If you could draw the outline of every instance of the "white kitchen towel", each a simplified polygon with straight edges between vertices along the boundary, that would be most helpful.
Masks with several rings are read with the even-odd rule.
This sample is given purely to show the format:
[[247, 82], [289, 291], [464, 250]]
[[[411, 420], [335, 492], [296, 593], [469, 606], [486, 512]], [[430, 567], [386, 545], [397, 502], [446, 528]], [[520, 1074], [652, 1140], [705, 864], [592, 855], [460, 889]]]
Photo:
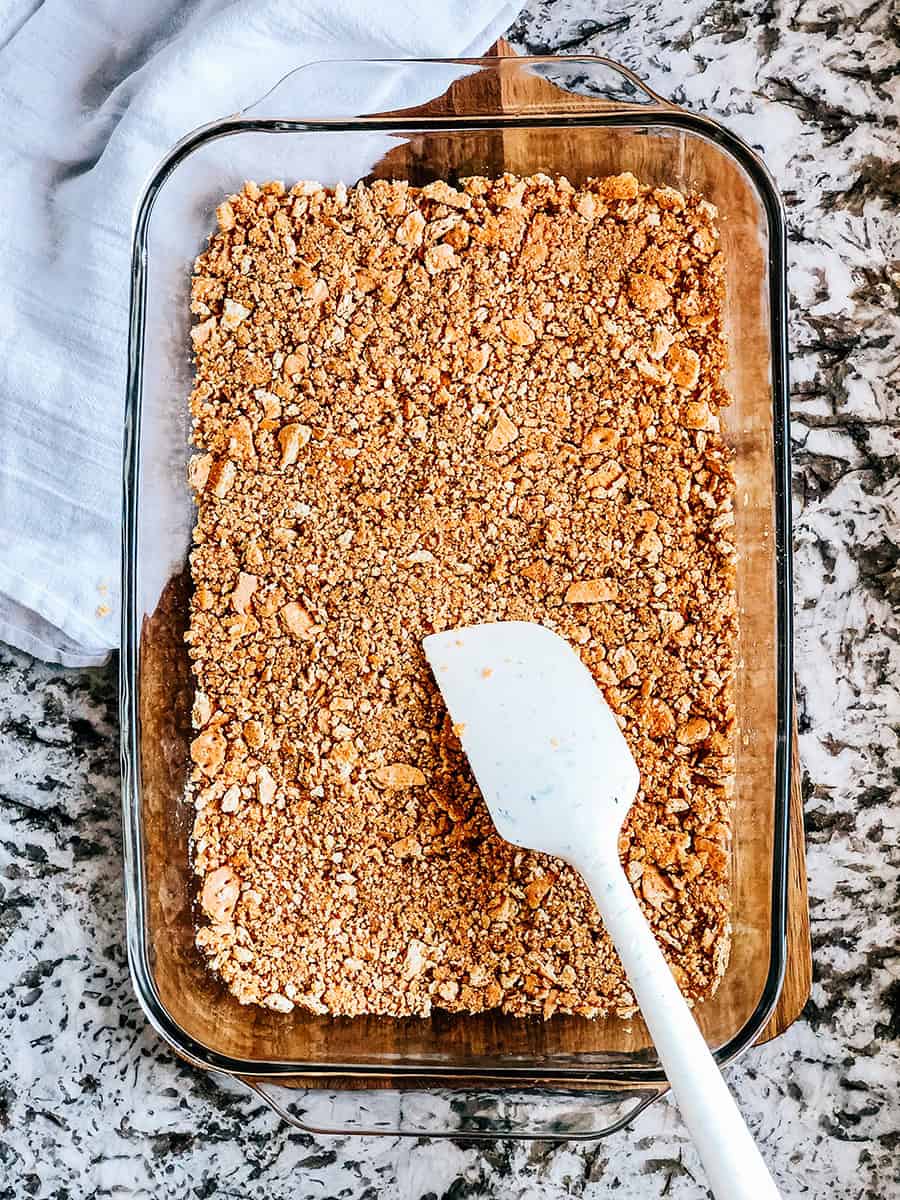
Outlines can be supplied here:
[[101, 662], [118, 643], [122, 412], [126, 362], [131, 220], [135, 203], [154, 166], [184, 132], [256, 101], [286, 72], [308, 61], [330, 59], [464, 56], [482, 53], [513, 20], [518, 6], [492, 0], [190, 0], [0, 0], [0, 535], [0, 638], [47, 660], [75, 667]]

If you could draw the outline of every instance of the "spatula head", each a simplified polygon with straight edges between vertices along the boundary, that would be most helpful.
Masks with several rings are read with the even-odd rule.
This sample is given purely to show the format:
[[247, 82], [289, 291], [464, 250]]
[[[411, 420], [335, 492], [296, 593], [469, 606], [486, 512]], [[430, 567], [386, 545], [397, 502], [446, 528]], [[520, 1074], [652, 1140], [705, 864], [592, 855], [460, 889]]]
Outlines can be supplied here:
[[620, 827], [640, 784], [637, 767], [617, 723], [587, 668], [566, 641], [541, 625], [526, 622], [500, 622], [456, 629], [425, 637], [423, 648], [499, 834], [512, 843], [557, 855], [576, 865], [592, 857], [614, 855]]

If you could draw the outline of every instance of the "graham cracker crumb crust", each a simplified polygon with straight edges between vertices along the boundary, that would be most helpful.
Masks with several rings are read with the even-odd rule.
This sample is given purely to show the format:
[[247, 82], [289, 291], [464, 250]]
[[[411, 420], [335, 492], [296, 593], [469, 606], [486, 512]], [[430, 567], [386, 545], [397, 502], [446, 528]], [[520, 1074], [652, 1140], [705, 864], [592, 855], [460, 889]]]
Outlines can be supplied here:
[[334, 1014], [428, 1015], [433, 1006], [470, 1013], [498, 1007], [510, 1014], [631, 1015], [635, 1001], [588, 893], [574, 872], [553, 858], [512, 848], [497, 837], [423, 656], [421, 637], [456, 625], [510, 619], [540, 622], [574, 643], [617, 715], [641, 770], [641, 791], [619, 840], [624, 866], [685, 995], [694, 1002], [713, 993], [728, 959], [736, 624], [731, 454], [718, 428], [724, 404], [723, 269], [713, 207], [697, 196], [642, 185], [626, 174], [574, 185], [541, 175], [413, 186], [382, 180], [352, 188], [249, 183], [217, 209], [219, 228], [196, 263], [191, 303], [196, 374], [191, 403], [196, 448], [189, 475], [197, 504], [189, 646], [196, 687], [190, 796], [197, 810], [191, 850], [200, 893], [197, 945], [240, 1002]]

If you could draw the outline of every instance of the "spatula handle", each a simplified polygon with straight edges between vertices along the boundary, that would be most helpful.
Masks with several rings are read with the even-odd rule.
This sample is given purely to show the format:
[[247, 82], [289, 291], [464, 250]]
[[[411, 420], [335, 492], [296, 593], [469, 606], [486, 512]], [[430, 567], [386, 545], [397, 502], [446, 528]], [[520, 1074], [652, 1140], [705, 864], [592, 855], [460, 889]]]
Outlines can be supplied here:
[[686, 1003], [618, 861], [578, 866], [592, 893], [621, 960], [685, 1122], [697, 1148], [716, 1200], [778, 1200], [778, 1191], [727, 1086]]

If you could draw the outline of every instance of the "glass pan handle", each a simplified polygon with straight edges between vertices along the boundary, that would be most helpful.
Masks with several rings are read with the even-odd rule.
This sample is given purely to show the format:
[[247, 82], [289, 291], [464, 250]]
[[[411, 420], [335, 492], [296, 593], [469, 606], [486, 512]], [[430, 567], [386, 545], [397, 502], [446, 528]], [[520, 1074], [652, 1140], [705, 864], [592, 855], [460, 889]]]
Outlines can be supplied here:
[[241, 112], [243, 120], [275, 120], [280, 126], [376, 122], [426, 119], [438, 123], [457, 120], [588, 117], [604, 114], [675, 108], [626, 66], [601, 56], [496, 57], [473, 59], [322, 61], [300, 66], [284, 75], [264, 96]]
[[389, 1088], [374, 1090], [329, 1090], [280, 1085], [268, 1080], [240, 1077], [240, 1081], [264, 1101], [279, 1117], [301, 1131], [318, 1135], [467, 1138], [487, 1141], [499, 1138], [590, 1141], [610, 1135], [626, 1126], [645, 1108], [666, 1090], [585, 1091], [535, 1088], [514, 1090]]

